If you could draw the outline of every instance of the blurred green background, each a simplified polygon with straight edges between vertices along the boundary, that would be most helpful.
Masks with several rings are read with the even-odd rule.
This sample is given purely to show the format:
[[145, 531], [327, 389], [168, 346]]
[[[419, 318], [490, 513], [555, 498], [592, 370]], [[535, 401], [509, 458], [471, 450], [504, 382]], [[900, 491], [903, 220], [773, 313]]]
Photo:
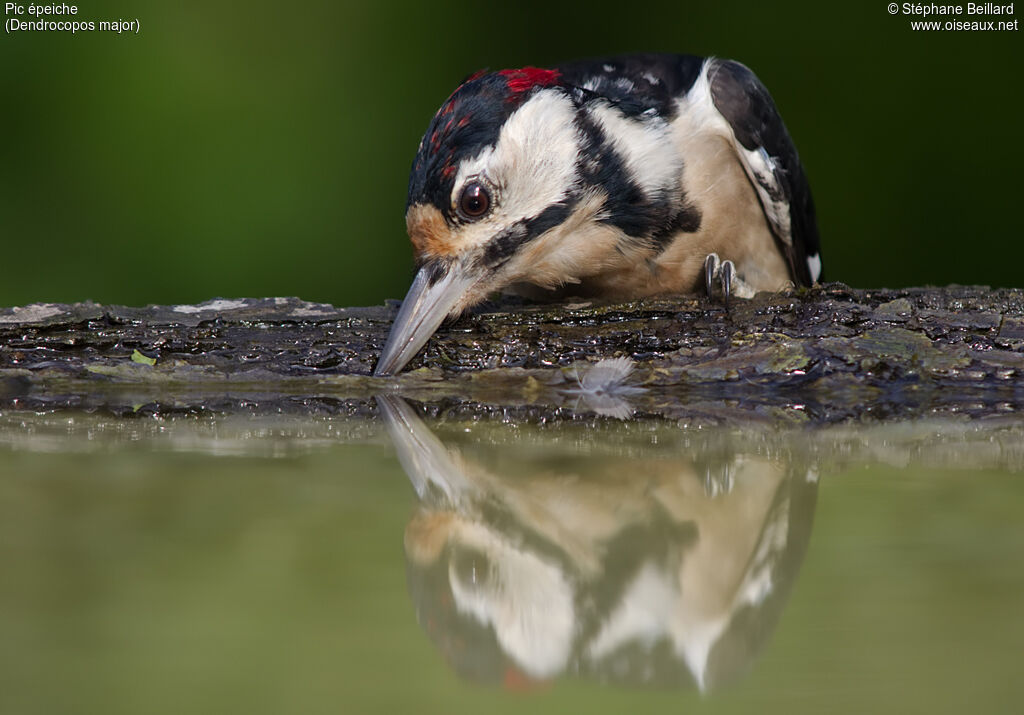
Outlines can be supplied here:
[[855, 4], [731, 2], [539, 3], [496, 4], [396, 2], [372, 5], [313, 1], [290, 6], [258, 0], [242, 3], [93, 1], [80, 4], [79, 19], [140, 19], [140, 35], [23, 33], [0, 37], [0, 129], [0, 304], [84, 300], [133, 304], [200, 301], [212, 297], [291, 295], [338, 304], [369, 304], [404, 295], [413, 267], [403, 219], [408, 169], [419, 138], [436, 108], [465, 75], [481, 67], [497, 68], [640, 50], [692, 52], [738, 58], [752, 67], [772, 91], [806, 164], [819, 208], [827, 278], [863, 287], [957, 282], [1023, 286], [1024, 245], [1017, 217], [1024, 149], [1019, 139], [1022, 55], [1020, 33], [914, 33], [905, 15], [891, 16], [882, 0]]

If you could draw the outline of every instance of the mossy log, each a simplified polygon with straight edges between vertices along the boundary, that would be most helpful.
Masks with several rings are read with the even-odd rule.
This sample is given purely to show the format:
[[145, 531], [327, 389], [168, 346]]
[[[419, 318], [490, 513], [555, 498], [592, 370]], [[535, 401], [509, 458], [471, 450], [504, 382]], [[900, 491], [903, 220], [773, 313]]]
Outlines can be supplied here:
[[373, 395], [389, 391], [433, 405], [434, 409], [507, 414], [516, 419], [545, 419], [603, 412], [574, 387], [586, 363], [624, 355], [635, 363], [628, 400], [630, 412], [681, 419], [829, 422], [857, 417], [904, 417], [954, 413], [983, 418], [1011, 414], [1024, 406], [1024, 290], [958, 286], [859, 291], [840, 284], [732, 301], [728, 306], [693, 297], [670, 297], [624, 303], [578, 302], [536, 306], [509, 299], [480, 308], [441, 329], [401, 375], [385, 379], [370, 376], [399, 303], [363, 308], [341, 308], [289, 298], [213, 300], [197, 305], [129, 307], [88, 303], [34, 305], [0, 310], [0, 406], [9, 409], [101, 408], [123, 413], [271, 410], [373, 411]]

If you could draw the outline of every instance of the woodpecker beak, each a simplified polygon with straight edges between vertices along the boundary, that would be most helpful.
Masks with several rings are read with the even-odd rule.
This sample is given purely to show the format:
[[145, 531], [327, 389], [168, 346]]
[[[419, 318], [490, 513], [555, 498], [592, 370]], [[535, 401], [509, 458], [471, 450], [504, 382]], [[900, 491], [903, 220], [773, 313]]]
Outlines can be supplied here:
[[461, 261], [450, 265], [440, 279], [436, 279], [438, 268], [435, 264], [427, 264], [418, 272], [403, 302], [394, 322], [388, 339], [374, 372], [374, 376], [387, 376], [396, 374], [417, 354], [444, 320], [458, 308], [469, 290], [481, 277], [478, 271], [468, 267]]

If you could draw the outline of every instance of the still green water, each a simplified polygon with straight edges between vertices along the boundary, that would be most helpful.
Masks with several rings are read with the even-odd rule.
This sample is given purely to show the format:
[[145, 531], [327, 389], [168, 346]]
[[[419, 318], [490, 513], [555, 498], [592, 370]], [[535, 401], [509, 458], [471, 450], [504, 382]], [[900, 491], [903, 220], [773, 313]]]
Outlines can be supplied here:
[[0, 713], [583, 712], [1012, 713], [1024, 708], [1024, 425], [1016, 421], [887, 423], [800, 430], [694, 427], [666, 421], [570, 420], [534, 426], [499, 418], [421, 417], [422, 410], [391, 399], [375, 419], [335, 416], [116, 418], [66, 413], [0, 414]]

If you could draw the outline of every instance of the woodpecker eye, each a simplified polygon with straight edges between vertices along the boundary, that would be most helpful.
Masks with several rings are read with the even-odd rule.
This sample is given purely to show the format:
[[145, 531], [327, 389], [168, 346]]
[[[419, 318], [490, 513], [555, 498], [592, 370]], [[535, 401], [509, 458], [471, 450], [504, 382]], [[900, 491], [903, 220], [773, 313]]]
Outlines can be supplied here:
[[478, 182], [468, 183], [463, 189], [459, 201], [459, 210], [466, 218], [473, 219], [479, 218], [486, 214], [490, 207], [491, 203], [490, 195], [487, 189]]

